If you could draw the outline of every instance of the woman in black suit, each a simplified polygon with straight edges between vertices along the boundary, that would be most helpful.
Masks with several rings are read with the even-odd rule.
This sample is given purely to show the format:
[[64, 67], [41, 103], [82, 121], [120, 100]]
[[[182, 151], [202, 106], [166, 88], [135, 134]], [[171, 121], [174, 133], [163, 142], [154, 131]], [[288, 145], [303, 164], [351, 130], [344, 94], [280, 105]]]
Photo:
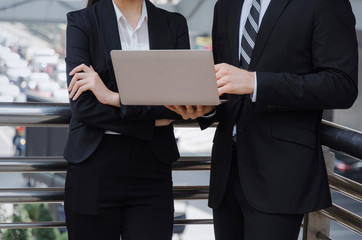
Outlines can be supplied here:
[[171, 168], [171, 163], [179, 158], [178, 152], [170, 119], [178, 119], [178, 115], [163, 107], [125, 106], [121, 104], [117, 90], [115, 78], [109, 51], [116, 49], [130, 50], [135, 49], [189, 49], [189, 39], [186, 21], [182, 15], [159, 9], [147, 0], [89, 0], [87, 8], [68, 13], [67, 40], [67, 55], [66, 59], [72, 116], [68, 140], [64, 155], [69, 164], [65, 189], [65, 203], [66, 221], [70, 240], [119, 240], [121, 235], [123, 240], [167, 240], [172, 238], [173, 220], [173, 202]]

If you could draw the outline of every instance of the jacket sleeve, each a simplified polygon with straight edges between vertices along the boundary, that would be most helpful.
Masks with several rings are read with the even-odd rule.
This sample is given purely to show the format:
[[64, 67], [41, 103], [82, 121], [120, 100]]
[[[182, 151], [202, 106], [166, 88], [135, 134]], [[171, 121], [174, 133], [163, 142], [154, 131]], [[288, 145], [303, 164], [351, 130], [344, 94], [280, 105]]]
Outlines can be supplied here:
[[[70, 104], [72, 112], [72, 118], [79, 122], [105, 130], [113, 131], [145, 140], [151, 140], [155, 126], [155, 120], [141, 120], [131, 121], [124, 118], [118, 108], [102, 104], [99, 102], [91, 91], [85, 91], [76, 101], [70, 100]], [[77, 12], [68, 13], [67, 17], [68, 21], [66, 43], [67, 41], [67, 50], [66, 65], [68, 77], [68, 86], [71, 80], [69, 73], [73, 68], [83, 63], [89, 66], [91, 62], [90, 55], [90, 38], [93, 36], [89, 36], [88, 26], [81, 12], [77, 11]]]
[[314, 72], [300, 75], [285, 73], [257, 72], [258, 90], [258, 94], [255, 106], [255, 110], [264, 112], [283, 111], [310, 110], [317, 110], [339, 108], [349, 108], [354, 102], [358, 93], [358, 89], [357, 85], [358, 81], [357, 73], [358, 69], [358, 48], [355, 29], [355, 19], [349, 1], [327, 0], [320, 0], [315, 9], [313, 35], [312, 42], [312, 61]]
[[[176, 119], [174, 120], [182, 119], [180, 115], [162, 106], [125, 106], [121, 104], [120, 110], [125, 119], [133, 119], [131, 120], [140, 119]], [[175, 13], [171, 15], [169, 21], [174, 20], [170, 23], [170, 27], [174, 28], [176, 29], [175, 34], [173, 31], [172, 33], [175, 40], [174, 45], [174, 49], [190, 49], [190, 44], [189, 39], [188, 28], [186, 20], [181, 14]]]
[[[214, 113], [208, 116], [204, 116], [197, 118], [197, 121], [199, 125], [201, 130], [208, 129], [206, 128], [210, 127], [213, 123], [218, 122], [218, 116], [220, 111], [217, 110], [222, 107], [222, 103], [221, 105], [217, 106]], [[217, 46], [217, 40], [216, 36], [217, 28], [217, 10], [219, 2], [217, 1], [214, 8], [213, 20], [212, 31], [212, 42], [213, 46]], [[214, 47], [212, 48], [213, 52], [213, 57], [216, 64], [218, 60], [217, 52], [215, 48]]]

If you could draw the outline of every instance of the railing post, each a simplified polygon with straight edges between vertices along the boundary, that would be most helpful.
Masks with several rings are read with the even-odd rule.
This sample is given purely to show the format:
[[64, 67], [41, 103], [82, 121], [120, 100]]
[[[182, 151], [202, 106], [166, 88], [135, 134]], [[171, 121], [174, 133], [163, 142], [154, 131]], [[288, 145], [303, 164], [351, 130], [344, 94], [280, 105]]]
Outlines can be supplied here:
[[[303, 236], [303, 240], [318, 240], [321, 238], [318, 238], [318, 233], [322, 233], [324, 235], [329, 237], [330, 233], [330, 219], [323, 215], [318, 211], [317, 212], [313, 212], [305, 215], [304, 221]], [[328, 175], [329, 175], [333, 174], [334, 168], [334, 153], [330, 151], [328, 147], [323, 146], [323, 152], [325, 160]]]

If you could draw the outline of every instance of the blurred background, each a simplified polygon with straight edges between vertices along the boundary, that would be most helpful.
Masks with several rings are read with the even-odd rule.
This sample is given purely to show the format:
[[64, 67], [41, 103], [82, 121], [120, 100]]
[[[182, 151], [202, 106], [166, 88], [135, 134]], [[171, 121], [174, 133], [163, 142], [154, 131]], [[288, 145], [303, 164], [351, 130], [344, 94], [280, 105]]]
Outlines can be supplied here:
[[[66, 89], [65, 54], [66, 12], [84, 8], [87, 2], [83, 0], [0, 0], [0, 102], [68, 102], [68, 94]], [[27, 128], [19, 127], [0, 127], [0, 157], [19, 156], [62, 156], [68, 128]], [[179, 12], [187, 18], [190, 34], [190, 40], [193, 49], [212, 49], [212, 43], [210, 38], [214, 5], [217, 0], [152, 0], [156, 5], [167, 10]], [[53, 220], [64, 221], [64, 212], [62, 204], [32, 204], [20, 205], [0, 204], [0, 222], [19, 221], [38, 221]], [[31, 187], [42, 187], [63, 186], [65, 174], [55, 173], [0, 173], [0, 188]], [[212, 144], [213, 128], [202, 132], [194, 128], [176, 128], [175, 132], [180, 150], [182, 155], [190, 155], [209, 156]], [[326, 111], [323, 118], [351, 128], [362, 131], [362, 98], [361, 94], [351, 109], [343, 110]], [[204, 200], [195, 201], [176, 201], [176, 218], [212, 218], [211, 211]], [[350, 157], [337, 153], [335, 157], [335, 172], [362, 183], [362, 163]], [[184, 227], [175, 227], [174, 239], [193, 240], [213, 240], [213, 227], [206, 225], [191, 225]], [[9, 230], [0, 231], [0, 239], [67, 239], [65, 229], [41, 229], [36, 230], [27, 230], [28, 238], [14, 238], [13, 232]], [[173, 172], [174, 185], [208, 185], [209, 179], [209, 172]], [[350, 0], [356, 19], [356, 25], [360, 56], [362, 48], [362, 0]], [[333, 192], [334, 202], [362, 216], [362, 208], [360, 203]], [[336, 239], [351, 240], [361, 239], [361, 237], [332, 222], [331, 229], [331, 237]], [[362, 81], [360, 76], [359, 81], [360, 90]]]

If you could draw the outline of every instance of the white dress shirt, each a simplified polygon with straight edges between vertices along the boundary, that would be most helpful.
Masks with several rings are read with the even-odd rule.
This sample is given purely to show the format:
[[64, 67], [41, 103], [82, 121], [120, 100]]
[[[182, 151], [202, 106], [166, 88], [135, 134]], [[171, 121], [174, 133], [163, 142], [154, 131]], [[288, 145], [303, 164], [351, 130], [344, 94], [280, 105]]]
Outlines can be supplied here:
[[[142, 11], [141, 16], [137, 25], [135, 29], [129, 23], [121, 11], [117, 6], [114, 1], [112, 1], [115, 11], [117, 19], [118, 30], [121, 43], [122, 50], [149, 50], [149, 38], [147, 20], [148, 22], [148, 17], [146, 5], [145, 1], [143, 1], [142, 6]], [[104, 133], [109, 134], [113, 134], [118, 135], [120, 134], [108, 130]]]
[[[239, 60], [240, 62], [241, 49], [241, 45], [242, 37], [244, 30], [247, 18], [250, 12], [252, 6], [253, 0], [245, 0], [242, 7], [240, 20], [239, 37]], [[261, 8], [259, 18], [259, 26], [261, 25], [262, 21], [262, 20], [269, 5], [271, 0], [261, 0]], [[257, 92], [257, 75], [258, 74], [254, 73], [255, 78], [254, 91], [251, 95], [252, 102], [256, 102]], [[236, 123], [233, 128], [233, 132], [232, 133], [233, 137], [236, 136], [236, 128], [237, 130]], [[236, 138], [234, 138], [233, 141], [236, 141]]]
[[[239, 39], [239, 57], [240, 59], [241, 51], [241, 45], [242, 37], [244, 30], [247, 18], [250, 12], [252, 5], [253, 0], [244, 0], [243, 6], [242, 7], [240, 20]], [[262, 20], [269, 5], [271, 1], [272, 0], [261, 0], [261, 9], [259, 17], [259, 26], [261, 25], [262, 21]], [[257, 76], [255, 72], [255, 79], [254, 92], [251, 96], [253, 102], [256, 102], [257, 90]]]
[[142, 6], [142, 13], [138, 23], [135, 29], [129, 23], [121, 11], [117, 6], [113, 0], [113, 3], [117, 19], [117, 22], [122, 49], [123, 50], [149, 50], [149, 38], [147, 20], [148, 22], [148, 17], [146, 5], [145, 1], [143, 1]]

